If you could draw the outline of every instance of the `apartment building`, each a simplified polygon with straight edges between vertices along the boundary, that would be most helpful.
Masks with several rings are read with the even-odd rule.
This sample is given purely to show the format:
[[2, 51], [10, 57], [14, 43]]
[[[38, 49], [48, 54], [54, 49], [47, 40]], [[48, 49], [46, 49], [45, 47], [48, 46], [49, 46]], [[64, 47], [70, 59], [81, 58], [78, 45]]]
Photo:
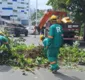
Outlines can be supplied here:
[[2, 18], [14, 21], [19, 21], [23, 24], [26, 24], [24, 25], [28, 24], [28, 19], [29, 17], [28, 13], [29, 9], [29, 0], [0, 0], [0, 17], [2, 17]]

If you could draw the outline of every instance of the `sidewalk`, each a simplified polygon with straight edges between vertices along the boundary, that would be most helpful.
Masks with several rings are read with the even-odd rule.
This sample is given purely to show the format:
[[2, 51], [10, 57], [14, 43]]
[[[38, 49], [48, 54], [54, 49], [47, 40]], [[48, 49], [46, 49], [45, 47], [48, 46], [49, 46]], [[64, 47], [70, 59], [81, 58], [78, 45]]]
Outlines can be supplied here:
[[24, 72], [27, 74], [25, 75], [24, 76], [22, 70], [18, 69], [16, 70], [11, 67], [7, 66], [0, 66], [0, 80], [85, 80], [85, 72], [76, 71], [76, 70], [61, 69], [60, 69], [56, 75], [52, 74], [49, 70], [45, 69], [42, 68], [38, 70], [39, 69], [35, 69], [34, 73], [36, 74], [34, 74], [30, 72]]

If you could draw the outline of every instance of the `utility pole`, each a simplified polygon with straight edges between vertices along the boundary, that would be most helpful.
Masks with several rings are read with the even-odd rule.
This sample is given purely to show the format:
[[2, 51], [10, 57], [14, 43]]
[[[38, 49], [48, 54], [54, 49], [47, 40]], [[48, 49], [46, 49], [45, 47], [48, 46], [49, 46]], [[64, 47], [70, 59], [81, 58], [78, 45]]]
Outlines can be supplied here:
[[38, 4], [38, 0], [36, 0], [36, 20], [35, 31], [35, 36], [36, 38], [36, 33], [37, 21], [37, 14]]
[[37, 14], [38, 4], [38, 0], [36, 0], [36, 27], [37, 25]]
[[29, 8], [28, 13], [28, 24], [30, 28], [30, 0], [28, 0], [28, 4]]

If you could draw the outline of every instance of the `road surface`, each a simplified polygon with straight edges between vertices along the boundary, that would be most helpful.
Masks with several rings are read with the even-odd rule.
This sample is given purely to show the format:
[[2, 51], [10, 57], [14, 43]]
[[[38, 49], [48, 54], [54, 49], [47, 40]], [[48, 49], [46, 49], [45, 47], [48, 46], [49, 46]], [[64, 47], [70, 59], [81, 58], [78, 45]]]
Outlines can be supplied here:
[[[61, 67], [61, 68], [56, 75], [52, 74], [48, 69], [44, 69], [42, 68], [38, 70], [39, 69], [35, 69], [34, 73], [36, 74], [34, 74], [30, 72], [26, 72], [25, 71], [26, 75], [21, 75], [23, 74], [22, 70], [19, 69], [15, 70], [14, 68], [7, 66], [3, 65], [1, 66], [0, 67], [0, 80], [85, 80], [85, 71], [80, 72], [82, 71], [72, 70], [66, 69]], [[39, 40], [39, 36], [36, 36], [36, 39], [34, 35], [33, 36], [29, 35], [28, 37], [23, 37], [27, 40], [24, 42], [28, 45], [32, 44], [39, 45], [40, 41]], [[85, 66], [84, 67], [85, 69]]]
[[57, 74], [52, 74], [49, 70], [45, 69], [42, 68], [38, 70], [39, 69], [35, 69], [34, 73], [36, 74], [34, 74], [30, 72], [25, 72], [26, 76], [25, 74], [24, 76], [22, 70], [18, 69], [16, 70], [11, 67], [3, 65], [4, 66], [0, 66], [0, 80], [85, 80], [85, 72], [76, 71], [76, 70], [61, 69], [59, 70]]
[[39, 37], [39, 35], [29, 35], [28, 37], [24, 37], [25, 41], [26, 39], [25, 43], [28, 45], [35, 44], [33, 45], [39, 46], [37, 45], [41, 44]]
[[[25, 41], [26, 39], [25, 43], [28, 45], [35, 44], [36, 46], [40, 44], [42, 44], [42, 42], [40, 42], [39, 37], [39, 35], [36, 35], [36, 38], [35, 35], [29, 35], [28, 37], [24, 37]], [[79, 47], [81, 48], [85, 48], [85, 42], [84, 41], [80, 41], [80, 46]]]

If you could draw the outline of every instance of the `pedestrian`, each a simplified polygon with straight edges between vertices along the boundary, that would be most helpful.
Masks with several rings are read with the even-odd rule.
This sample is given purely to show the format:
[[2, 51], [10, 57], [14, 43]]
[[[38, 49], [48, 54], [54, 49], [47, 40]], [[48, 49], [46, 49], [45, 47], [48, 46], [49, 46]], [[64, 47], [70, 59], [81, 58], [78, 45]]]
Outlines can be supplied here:
[[40, 35], [40, 39], [42, 42], [44, 46], [44, 54], [46, 58], [47, 56], [47, 50], [48, 38], [45, 38], [44, 35]]
[[58, 71], [56, 70], [59, 70], [58, 62], [57, 64], [59, 50], [62, 44], [63, 40], [63, 33], [62, 26], [57, 23], [57, 16], [53, 15], [50, 17], [50, 21], [52, 25], [50, 27], [48, 35], [48, 39], [47, 52], [47, 57], [50, 63], [50, 68], [54, 74], [55, 73]]
[[10, 51], [10, 47], [8, 41], [8, 39], [4, 36], [2, 32], [0, 32], [0, 48], [4, 43], [8, 49], [8, 51]]
[[37, 26], [35, 24], [34, 29], [34, 36], [36, 39], [36, 30]]
[[34, 34], [36, 34], [36, 26], [34, 26]]

